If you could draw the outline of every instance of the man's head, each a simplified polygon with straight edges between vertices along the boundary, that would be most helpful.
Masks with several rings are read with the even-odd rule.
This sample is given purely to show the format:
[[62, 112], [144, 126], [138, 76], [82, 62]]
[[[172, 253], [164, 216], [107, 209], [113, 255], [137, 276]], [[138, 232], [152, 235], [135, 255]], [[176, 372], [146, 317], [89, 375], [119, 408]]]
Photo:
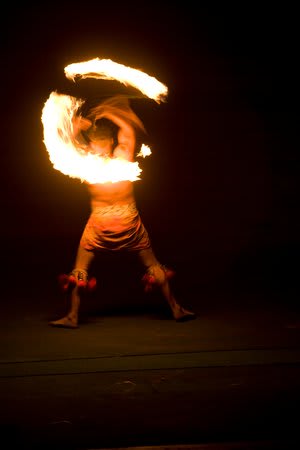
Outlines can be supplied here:
[[89, 143], [89, 145], [93, 152], [100, 154], [106, 155], [110, 155], [115, 145], [115, 132], [116, 134], [115, 125], [111, 121], [105, 118], [102, 118], [95, 121], [91, 127], [85, 132], [85, 136]]
[[89, 141], [93, 141], [94, 142], [99, 140], [114, 139], [115, 134], [114, 125], [111, 121], [105, 118], [102, 118], [95, 121], [92, 126], [88, 129], [86, 133], [85, 133]]

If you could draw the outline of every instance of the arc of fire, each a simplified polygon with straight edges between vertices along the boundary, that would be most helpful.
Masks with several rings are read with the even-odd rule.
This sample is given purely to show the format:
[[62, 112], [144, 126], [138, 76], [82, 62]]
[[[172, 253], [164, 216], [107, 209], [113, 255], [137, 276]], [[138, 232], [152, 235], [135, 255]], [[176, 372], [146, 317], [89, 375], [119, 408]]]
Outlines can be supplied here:
[[168, 93], [168, 89], [166, 85], [162, 83], [155, 78], [140, 70], [126, 66], [108, 59], [95, 58], [91, 60], [77, 63], [73, 63], [65, 67], [65, 74], [68, 79], [75, 81], [76, 77], [87, 78], [91, 78], [111, 80], [116, 80], [125, 85], [131, 85], [148, 97], [154, 100], [158, 103], [165, 101]]
[[[135, 181], [140, 179], [140, 175], [142, 171], [137, 162], [131, 162], [116, 158], [115, 159], [105, 158], [81, 150], [72, 137], [72, 118], [83, 104], [83, 100], [55, 92], [51, 93], [44, 106], [42, 113], [42, 121], [44, 129], [44, 143], [48, 152], [50, 160], [55, 168], [64, 174], [90, 183], [98, 183], [115, 182], [123, 180]], [[66, 77], [74, 81], [77, 77], [116, 80], [126, 85], [130, 85], [136, 88], [145, 95], [159, 103], [165, 100], [168, 92], [167, 86], [142, 71], [117, 63], [109, 59], [94, 59], [68, 65], [64, 69]], [[151, 152], [150, 148], [142, 144], [141, 150], [136, 156], [148, 156]]]

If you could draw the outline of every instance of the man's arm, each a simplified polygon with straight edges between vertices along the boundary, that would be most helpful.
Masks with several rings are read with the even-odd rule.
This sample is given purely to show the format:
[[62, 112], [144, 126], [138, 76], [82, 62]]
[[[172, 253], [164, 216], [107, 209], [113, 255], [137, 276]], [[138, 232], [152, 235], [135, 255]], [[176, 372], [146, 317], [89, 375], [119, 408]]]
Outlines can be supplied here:
[[72, 119], [73, 131], [73, 136], [76, 138], [82, 131], [86, 131], [87, 129], [91, 127], [92, 123], [90, 120], [78, 115], [74, 115]]
[[108, 108], [101, 113], [101, 117], [105, 117], [110, 120], [119, 128], [117, 138], [118, 143], [114, 150], [114, 156], [125, 159], [129, 161], [133, 161], [136, 143], [136, 138], [135, 131], [132, 125], [128, 122], [124, 118], [117, 114], [112, 110], [112, 109]]

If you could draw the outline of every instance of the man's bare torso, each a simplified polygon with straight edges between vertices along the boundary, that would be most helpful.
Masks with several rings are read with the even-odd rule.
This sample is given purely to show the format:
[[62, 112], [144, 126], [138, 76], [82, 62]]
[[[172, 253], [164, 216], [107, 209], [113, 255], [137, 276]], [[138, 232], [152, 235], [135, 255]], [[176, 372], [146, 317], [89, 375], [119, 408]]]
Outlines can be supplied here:
[[89, 184], [88, 188], [91, 198], [91, 205], [93, 210], [96, 207], [104, 207], [114, 205], [120, 205], [129, 204], [135, 201], [134, 197], [133, 184], [131, 181], [120, 181], [120, 182], [97, 184]]

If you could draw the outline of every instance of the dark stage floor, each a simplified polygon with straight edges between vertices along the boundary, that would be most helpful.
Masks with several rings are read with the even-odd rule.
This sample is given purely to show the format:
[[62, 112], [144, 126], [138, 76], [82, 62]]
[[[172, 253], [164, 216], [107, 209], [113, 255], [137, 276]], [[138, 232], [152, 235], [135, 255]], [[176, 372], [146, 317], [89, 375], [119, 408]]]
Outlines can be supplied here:
[[[107, 279], [83, 305], [81, 325], [76, 331], [49, 327], [48, 322], [63, 312], [67, 302], [52, 279], [53, 274], [47, 265], [36, 262], [34, 269], [26, 266], [19, 278], [9, 280], [2, 293], [0, 366], [1, 412], [0, 423], [1, 437], [9, 440], [5, 448], [85, 449], [152, 446], [211, 449], [297, 449], [299, 444], [300, 358], [300, 313], [296, 291], [254, 288], [247, 284], [235, 288], [212, 282], [202, 286], [195, 277], [188, 290], [187, 306], [191, 306], [197, 314], [197, 320], [184, 323], [175, 323], [156, 293], [147, 295], [129, 279]], [[183, 292], [180, 282], [176, 288], [182, 296]], [[184, 271], [177, 276], [187, 278]]]

